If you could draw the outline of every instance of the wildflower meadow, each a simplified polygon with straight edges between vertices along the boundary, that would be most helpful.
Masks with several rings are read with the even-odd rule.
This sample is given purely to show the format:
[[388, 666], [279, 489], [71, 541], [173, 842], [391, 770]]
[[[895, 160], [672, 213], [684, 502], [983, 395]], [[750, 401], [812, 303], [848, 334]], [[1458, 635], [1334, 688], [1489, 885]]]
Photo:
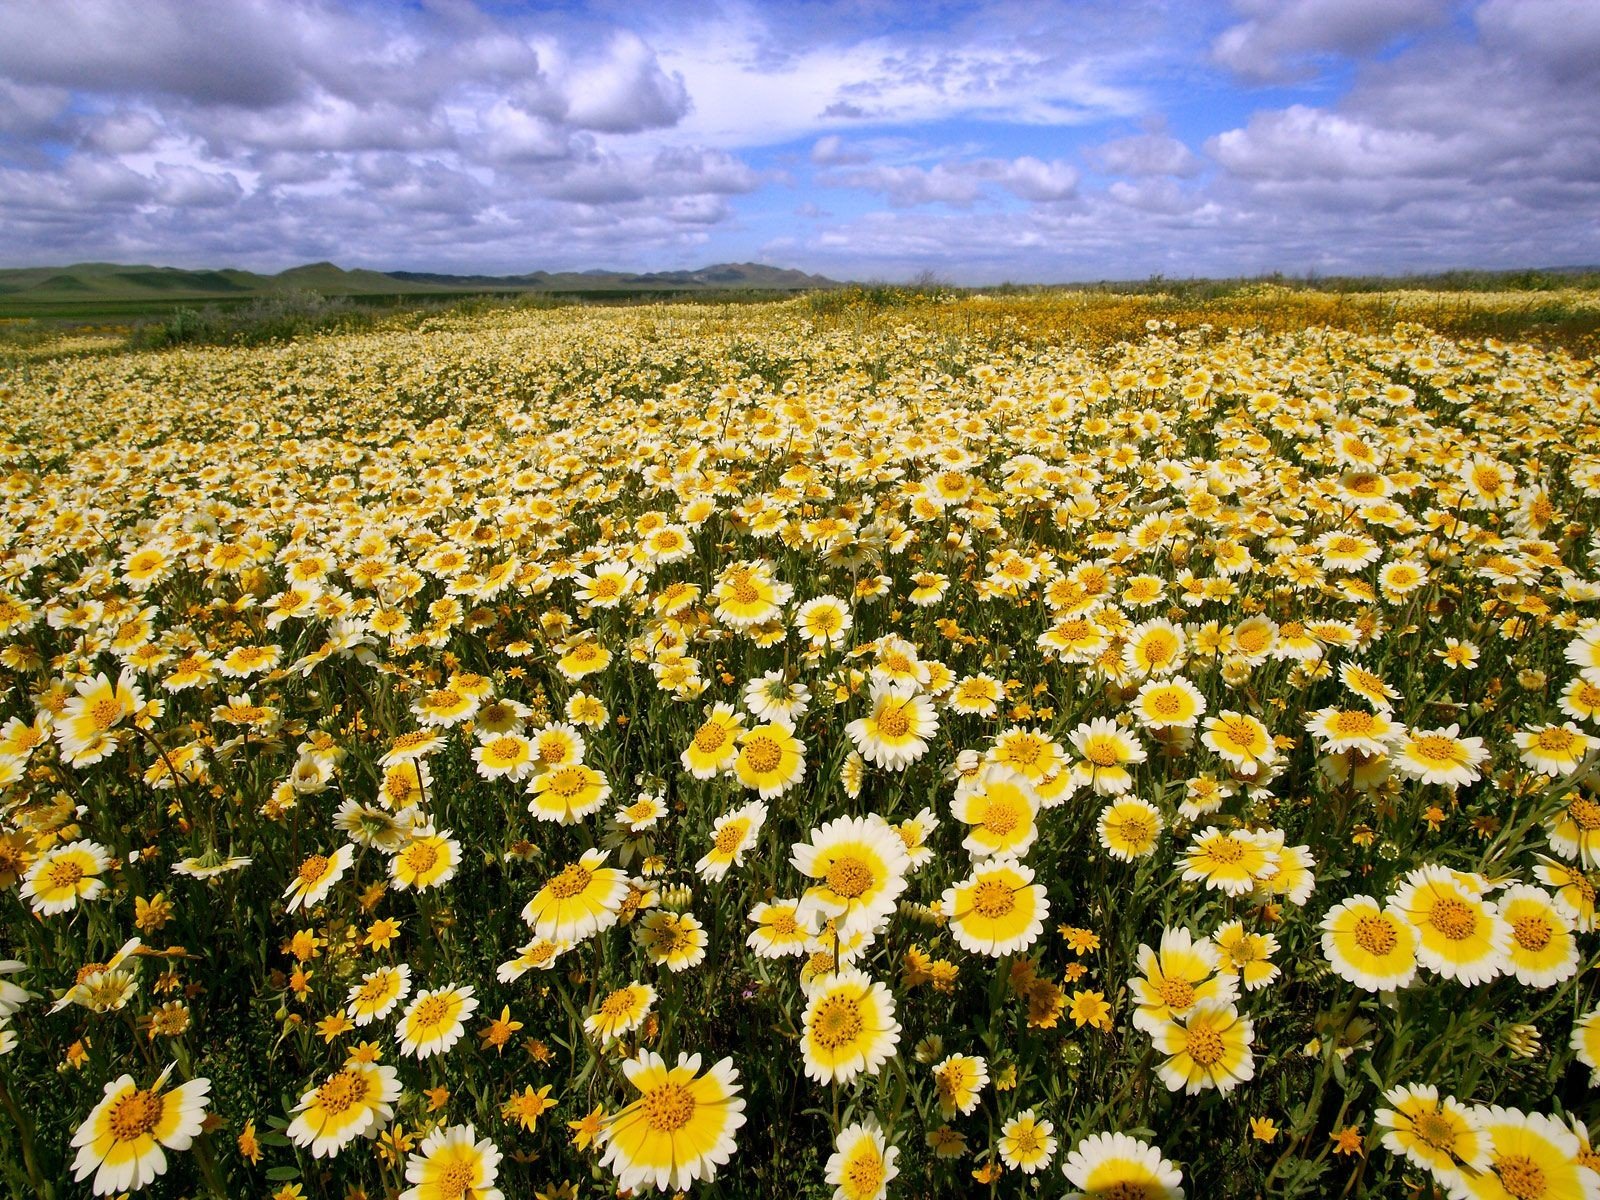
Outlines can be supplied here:
[[869, 304], [859, 294], [746, 305], [503, 308], [271, 345], [110, 350], [81, 339], [12, 355], [0, 377], [0, 1179], [12, 1195], [547, 1200], [655, 1194], [736, 1197], [1399, 1197], [1598, 1200], [1600, 966], [1600, 367], [1595, 345], [1492, 336], [1430, 316], [1403, 295], [1366, 309], [1268, 296], [1164, 308], [1138, 298], [966, 297]]

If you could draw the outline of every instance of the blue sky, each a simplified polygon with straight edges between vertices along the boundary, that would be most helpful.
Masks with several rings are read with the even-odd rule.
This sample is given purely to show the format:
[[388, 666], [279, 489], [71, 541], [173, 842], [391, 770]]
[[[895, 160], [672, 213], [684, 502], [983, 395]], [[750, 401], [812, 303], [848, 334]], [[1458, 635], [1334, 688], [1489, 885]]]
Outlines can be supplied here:
[[0, 254], [9, 266], [101, 259], [275, 270], [319, 258], [362, 267], [499, 273], [594, 267], [661, 269], [752, 259], [848, 278], [906, 278], [925, 269], [963, 283], [1286, 273], [1294, 275], [1600, 263], [1600, 10], [1595, 0], [1100, 0], [1066, 3], [822, 0], [806, 3], [510, 3], [503, 0], [0, 0]]

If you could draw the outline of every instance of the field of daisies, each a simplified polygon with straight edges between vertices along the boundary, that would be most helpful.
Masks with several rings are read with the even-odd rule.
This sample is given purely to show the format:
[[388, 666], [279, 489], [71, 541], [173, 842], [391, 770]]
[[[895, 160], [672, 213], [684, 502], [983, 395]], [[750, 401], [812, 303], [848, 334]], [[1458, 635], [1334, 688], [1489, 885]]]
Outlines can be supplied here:
[[1418, 325], [1273, 327], [1225, 306], [1203, 320], [1137, 320], [1115, 337], [1090, 302], [981, 298], [870, 309], [809, 304], [504, 311], [277, 347], [19, 357], [0, 374], [0, 1179], [9, 1195], [517, 1200], [656, 1194], [861, 1200], [892, 1196], [1600, 1198], [1600, 1154], [1590, 1148], [1600, 1056], [1600, 364], [1576, 350], [1437, 333]]

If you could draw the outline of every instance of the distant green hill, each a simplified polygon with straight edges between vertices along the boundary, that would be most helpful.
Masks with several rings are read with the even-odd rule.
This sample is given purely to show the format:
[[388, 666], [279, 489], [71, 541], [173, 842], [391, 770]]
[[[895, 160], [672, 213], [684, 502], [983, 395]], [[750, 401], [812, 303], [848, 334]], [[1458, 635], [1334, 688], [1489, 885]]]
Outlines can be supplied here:
[[756, 263], [718, 264], [697, 270], [648, 273], [601, 271], [550, 273], [541, 271], [504, 276], [346, 270], [326, 261], [291, 268], [273, 276], [238, 270], [191, 270], [145, 265], [82, 263], [64, 267], [0, 269], [0, 306], [9, 309], [94, 302], [101, 304], [247, 299], [297, 291], [333, 296], [415, 295], [529, 291], [568, 292], [695, 291], [725, 289], [799, 291], [842, 286], [826, 278]]

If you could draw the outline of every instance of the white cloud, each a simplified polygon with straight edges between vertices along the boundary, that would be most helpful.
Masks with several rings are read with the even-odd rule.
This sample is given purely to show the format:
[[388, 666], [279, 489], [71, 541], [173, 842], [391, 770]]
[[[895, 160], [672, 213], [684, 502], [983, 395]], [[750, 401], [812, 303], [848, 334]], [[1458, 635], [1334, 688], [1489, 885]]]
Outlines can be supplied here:
[[1110, 141], [1088, 151], [1087, 156], [1101, 170], [1110, 174], [1133, 176], [1165, 175], [1180, 177], [1190, 177], [1199, 173], [1203, 165], [1185, 143], [1167, 134], [1154, 131]]
[[1310, 72], [1314, 59], [1328, 55], [1353, 56], [1378, 50], [1399, 36], [1436, 25], [1447, 17], [1450, 5], [1448, 0], [1236, 0], [1235, 7], [1246, 19], [1224, 30], [1212, 45], [1212, 58], [1241, 76], [1258, 81], [1275, 81]]

